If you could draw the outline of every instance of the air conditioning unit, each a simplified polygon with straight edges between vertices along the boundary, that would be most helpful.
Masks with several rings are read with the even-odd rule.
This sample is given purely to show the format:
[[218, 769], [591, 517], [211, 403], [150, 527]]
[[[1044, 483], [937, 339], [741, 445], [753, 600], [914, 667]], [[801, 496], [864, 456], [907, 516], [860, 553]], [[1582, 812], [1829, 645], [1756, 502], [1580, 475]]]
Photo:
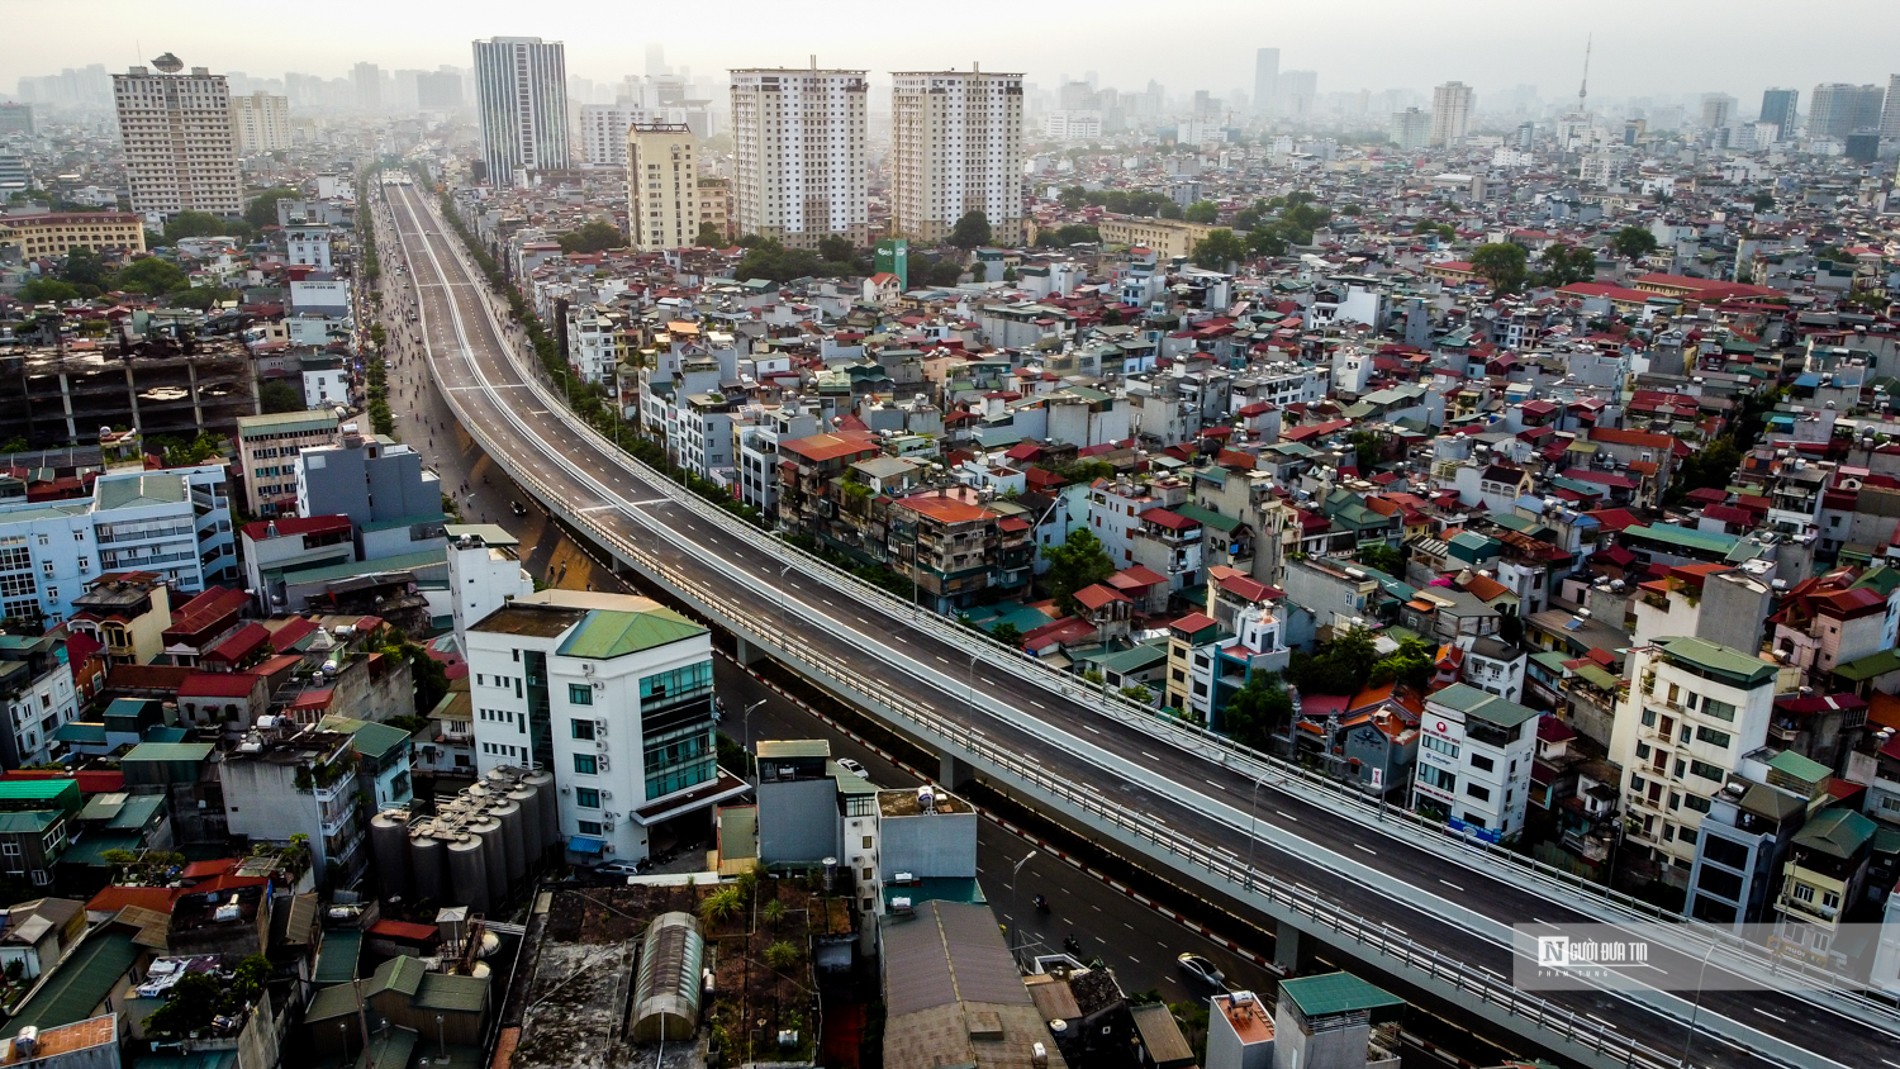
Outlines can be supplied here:
[[[597, 737], [606, 737], [608, 733], [609, 722], [605, 718], [595, 719], [594, 723]], [[602, 686], [598, 683], [597, 686]]]
[[599, 772], [604, 773], [609, 771], [611, 767], [609, 759], [605, 756], [601, 756], [597, 762], [597, 768]]
[[603, 800], [610, 801], [613, 799], [613, 793], [609, 790], [602, 790], [599, 795]]
[[608, 741], [604, 739], [596, 739], [597, 751], [605, 753], [609, 748]]

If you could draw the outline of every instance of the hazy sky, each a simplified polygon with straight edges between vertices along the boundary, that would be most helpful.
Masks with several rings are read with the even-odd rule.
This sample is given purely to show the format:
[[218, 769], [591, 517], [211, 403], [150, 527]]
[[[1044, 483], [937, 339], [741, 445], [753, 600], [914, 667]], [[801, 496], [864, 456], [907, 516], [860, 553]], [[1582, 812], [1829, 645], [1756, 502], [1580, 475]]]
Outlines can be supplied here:
[[1533, 83], [1546, 98], [1573, 95], [1580, 76], [1585, 34], [1595, 33], [1591, 94], [1601, 98], [1724, 90], [1748, 100], [1770, 83], [1799, 88], [1804, 111], [1813, 85], [1826, 81], [1879, 82], [1900, 68], [1900, 41], [1887, 2], [1838, 0], [1812, 12], [1782, 0], [1604, 0], [1573, 7], [1495, 0], [1356, 0], [1345, 5], [1224, 0], [1177, 4], [1151, 0], [1107, 0], [1076, 4], [991, 0], [723, 0], [675, 5], [577, 0], [548, 3], [418, 0], [337, 0], [294, 8], [234, 0], [196, 0], [183, 6], [142, 0], [0, 0], [0, 93], [11, 93], [16, 77], [98, 62], [115, 72], [169, 50], [189, 65], [273, 78], [289, 70], [339, 77], [357, 60], [400, 69], [470, 64], [470, 38], [525, 34], [565, 41], [570, 73], [605, 81], [643, 72], [646, 45], [662, 43], [669, 63], [702, 74], [737, 66], [803, 66], [814, 51], [822, 65], [886, 70], [960, 67], [1022, 72], [1044, 87], [1093, 69], [1102, 83], [1131, 89], [1156, 78], [1171, 91], [1251, 89], [1254, 49], [1279, 46], [1282, 69], [1316, 69], [1321, 91], [1426, 87], [1454, 78], [1488, 91]]

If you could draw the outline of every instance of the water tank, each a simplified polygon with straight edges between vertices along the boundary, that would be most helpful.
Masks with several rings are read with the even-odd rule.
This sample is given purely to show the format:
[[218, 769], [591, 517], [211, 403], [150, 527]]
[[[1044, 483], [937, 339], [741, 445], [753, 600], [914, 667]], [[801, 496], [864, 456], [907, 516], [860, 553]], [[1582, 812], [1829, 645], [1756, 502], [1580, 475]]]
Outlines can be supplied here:
[[554, 776], [545, 770], [534, 770], [522, 779], [522, 785], [531, 787], [537, 792], [540, 802], [539, 810], [544, 851], [559, 841], [559, 809]]
[[408, 814], [405, 810], [393, 809], [377, 813], [370, 822], [371, 844], [383, 898], [406, 897], [409, 890]]
[[528, 867], [528, 848], [524, 832], [525, 816], [523, 807], [510, 799], [505, 799], [490, 807], [489, 820], [499, 823], [502, 840], [507, 847], [504, 861], [507, 885], [513, 886], [525, 877]]
[[472, 822], [466, 826], [467, 833], [480, 839], [484, 845], [484, 860], [483, 877], [486, 883], [490, 900], [497, 905], [506, 900], [510, 885], [508, 871], [507, 847], [501, 823], [490, 816]]
[[468, 905], [473, 912], [485, 914], [490, 911], [492, 902], [486, 864], [487, 848], [479, 836], [459, 832], [456, 839], [447, 846], [448, 874], [451, 884], [450, 897]]
[[916, 789], [916, 802], [920, 812], [931, 812], [934, 808], [934, 792], [928, 784]]
[[519, 772], [508, 766], [499, 766], [490, 770], [478, 785], [483, 786], [492, 793], [503, 793], [512, 788], [519, 778]]
[[409, 841], [413, 898], [439, 903], [443, 900], [444, 844], [431, 834], [433, 823], [412, 831]]
[[540, 810], [541, 802], [538, 790], [525, 784], [518, 786], [508, 796], [509, 800], [519, 806], [521, 813], [521, 830], [524, 865], [531, 870], [539, 864], [549, 845], [542, 830]]

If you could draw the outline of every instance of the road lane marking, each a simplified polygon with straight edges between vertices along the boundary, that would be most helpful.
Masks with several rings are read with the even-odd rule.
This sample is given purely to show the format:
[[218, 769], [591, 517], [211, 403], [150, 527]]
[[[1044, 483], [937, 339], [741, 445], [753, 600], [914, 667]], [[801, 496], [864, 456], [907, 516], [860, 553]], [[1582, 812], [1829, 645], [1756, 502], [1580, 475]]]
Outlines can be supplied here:
[[1099, 735], [1102, 733], [1098, 729], [1091, 725], [1085, 723], [1080, 726], [1091, 733]]
[[1225, 791], [1227, 788], [1213, 780], [1204, 778], [1204, 781], [1217, 789]]
[[940, 655], [939, 654], [936, 658], [940, 663], [949, 664], [948, 659]]
[[1750, 1007], [1757, 1013], [1781, 1023], [1787, 1023], [1787, 1018], [1759, 1007]]
[[1141, 755], [1151, 761], [1160, 761], [1160, 758], [1144, 750], [1145, 751], [1140, 751]]
[[1463, 892], [1464, 888], [1456, 884], [1442, 878], [1439, 878], [1438, 882], [1454, 890], [1454, 891]]
[[1276, 809], [1274, 811], [1278, 816], [1287, 821], [1293, 823], [1299, 823], [1299, 819], [1282, 810]]
[[1356, 842], [1351, 844], [1357, 849], [1365, 853], [1376, 856], [1378, 851]]
[[1046, 707], [1039, 701], [1031, 699], [1028, 703], [1036, 708], [1046, 710]]

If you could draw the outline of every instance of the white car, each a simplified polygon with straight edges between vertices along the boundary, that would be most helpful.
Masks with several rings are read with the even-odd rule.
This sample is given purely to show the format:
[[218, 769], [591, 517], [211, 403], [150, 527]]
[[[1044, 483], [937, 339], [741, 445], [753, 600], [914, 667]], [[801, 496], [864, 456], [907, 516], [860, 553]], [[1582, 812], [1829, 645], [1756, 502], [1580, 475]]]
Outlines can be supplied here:
[[860, 762], [849, 758], [840, 758], [837, 762], [840, 768], [861, 778], [869, 779], [869, 772]]
[[1199, 955], [1190, 952], [1180, 954], [1177, 958], [1178, 964], [1183, 971], [1217, 989], [1225, 990], [1226, 980], [1224, 974], [1211, 960]]

